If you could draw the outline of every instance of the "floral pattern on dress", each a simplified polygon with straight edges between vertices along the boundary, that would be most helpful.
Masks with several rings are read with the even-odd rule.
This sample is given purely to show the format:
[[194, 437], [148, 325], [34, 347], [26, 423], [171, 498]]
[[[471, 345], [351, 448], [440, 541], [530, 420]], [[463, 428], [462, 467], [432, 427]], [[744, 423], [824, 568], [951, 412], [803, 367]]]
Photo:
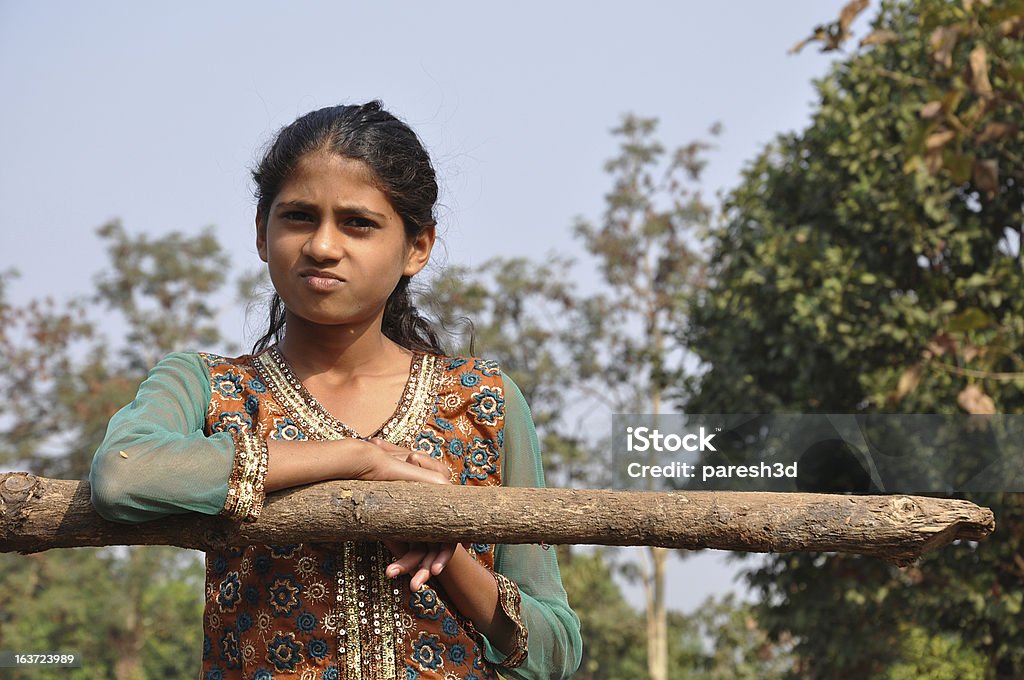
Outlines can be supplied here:
[[463, 458], [463, 464], [464, 468], [460, 474], [460, 484], [466, 484], [468, 480], [486, 480], [491, 475], [497, 473], [498, 451], [494, 443], [489, 439], [474, 437], [468, 452]]
[[446, 646], [440, 640], [438, 636], [421, 632], [416, 640], [411, 642], [413, 650], [412, 659], [418, 664], [420, 671], [433, 671], [438, 669], [443, 663], [443, 656]]
[[437, 592], [433, 589], [427, 586], [423, 586], [418, 591], [411, 593], [410, 602], [410, 606], [417, 617], [423, 619], [437, 620], [445, 611], [445, 606], [438, 597]]
[[277, 671], [286, 671], [291, 672], [295, 670], [297, 665], [303, 661], [302, 648], [302, 643], [297, 641], [293, 633], [277, 635], [268, 645], [267, 659]]
[[[287, 678], [329, 680], [442, 680], [474, 677], [484, 680], [496, 678], [493, 665], [484, 659], [478, 633], [429, 585], [409, 594], [407, 577], [394, 582], [383, 574], [391, 555], [380, 543], [254, 545], [208, 552], [202, 676], [226, 680]], [[501, 484], [500, 455], [504, 423], [503, 383], [496, 363], [477, 359], [436, 357], [424, 362], [419, 384], [429, 384], [429, 401], [413, 404], [413, 415], [420, 414], [417, 428], [395, 427], [391, 443], [423, 451], [445, 462], [458, 483], [485, 486]], [[229, 359], [201, 354], [210, 373], [211, 401], [207, 416], [207, 431], [240, 433], [264, 440], [323, 439], [324, 423], [309, 425], [310, 414], [296, 409], [308, 395], [289, 395], [287, 409], [280, 397], [292, 388], [259, 369], [253, 356]], [[469, 555], [493, 571], [493, 545], [467, 545]], [[376, 604], [394, 601], [390, 624]]]
[[293, 577], [289, 575], [282, 575], [276, 579], [270, 589], [270, 595], [269, 602], [274, 616], [288, 616], [302, 604], [299, 598], [300, 587]]
[[485, 388], [472, 394], [470, 412], [477, 422], [493, 425], [504, 416], [504, 399], [500, 388]]

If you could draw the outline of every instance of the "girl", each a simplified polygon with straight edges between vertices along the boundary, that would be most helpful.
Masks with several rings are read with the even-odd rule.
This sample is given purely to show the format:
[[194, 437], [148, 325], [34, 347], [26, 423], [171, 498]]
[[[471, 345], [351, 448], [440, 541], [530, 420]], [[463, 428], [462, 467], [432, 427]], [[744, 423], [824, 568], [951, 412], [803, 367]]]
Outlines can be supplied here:
[[[256, 170], [256, 245], [275, 289], [268, 330], [251, 355], [231, 359], [209, 354], [170, 354], [154, 368], [133, 401], [114, 416], [92, 466], [93, 503], [100, 514], [113, 521], [138, 522], [182, 512], [220, 513], [244, 521], [257, 519], [266, 492], [329, 479], [404, 480], [443, 484], [543, 486], [538, 444], [527, 405], [516, 385], [491, 361], [443, 356], [435, 332], [410, 304], [408, 282], [427, 264], [435, 238], [436, 178], [428, 156], [412, 129], [374, 103], [315, 110], [282, 129]], [[568, 606], [553, 551], [527, 546], [345, 543], [254, 546], [207, 555], [202, 678], [296, 678], [321, 680], [495, 678], [497, 672], [517, 678], [563, 678], [575, 671], [582, 653], [578, 619]]]

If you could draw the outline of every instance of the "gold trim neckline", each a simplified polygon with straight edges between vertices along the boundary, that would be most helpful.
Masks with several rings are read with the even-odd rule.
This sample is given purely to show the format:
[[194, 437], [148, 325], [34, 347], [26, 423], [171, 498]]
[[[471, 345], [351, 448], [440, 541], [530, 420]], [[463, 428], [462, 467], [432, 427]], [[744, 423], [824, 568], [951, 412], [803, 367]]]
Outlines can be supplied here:
[[[300, 427], [313, 439], [364, 438], [360, 434], [330, 413], [305, 387], [297, 377], [276, 345], [254, 357], [254, 366], [281, 405], [292, 415], [302, 421]], [[437, 356], [414, 351], [407, 380], [395, 409], [389, 417], [367, 438], [380, 437], [399, 445], [412, 443], [403, 441], [420, 430], [426, 419], [428, 407], [432, 406], [438, 392], [439, 362]]]

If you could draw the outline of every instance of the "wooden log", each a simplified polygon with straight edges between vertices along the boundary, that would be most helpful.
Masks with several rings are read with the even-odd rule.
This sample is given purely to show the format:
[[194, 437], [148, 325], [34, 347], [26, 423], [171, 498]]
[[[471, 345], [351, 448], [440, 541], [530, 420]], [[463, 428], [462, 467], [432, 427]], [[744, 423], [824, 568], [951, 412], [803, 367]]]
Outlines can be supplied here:
[[966, 501], [912, 496], [863, 496], [793, 493], [733, 492], [641, 492], [582, 489], [543, 489], [443, 486], [404, 482], [331, 481], [270, 494], [258, 522], [238, 523], [222, 517], [186, 514], [130, 526], [104, 520], [92, 509], [88, 482], [47, 479], [24, 473], [0, 473], [0, 552], [32, 553], [54, 548], [138, 544], [163, 544], [203, 550], [254, 543], [273, 544], [383, 539], [491, 543], [646, 545], [692, 549], [708, 548], [758, 552], [833, 551], [871, 555], [902, 565], [957, 539], [980, 540], [995, 530], [993, 512]]

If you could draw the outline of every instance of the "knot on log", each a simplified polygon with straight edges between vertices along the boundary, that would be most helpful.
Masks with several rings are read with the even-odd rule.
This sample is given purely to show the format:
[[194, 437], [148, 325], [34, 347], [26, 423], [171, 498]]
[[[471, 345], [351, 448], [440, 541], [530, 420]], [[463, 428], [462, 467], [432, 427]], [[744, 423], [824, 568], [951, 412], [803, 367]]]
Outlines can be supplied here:
[[1, 513], [5, 504], [23, 503], [38, 497], [40, 482], [39, 478], [29, 473], [16, 472], [0, 475], [0, 509]]
[[905, 496], [899, 496], [892, 499], [892, 508], [894, 516], [901, 518], [919, 514], [921, 509], [918, 505], [912, 498]]

